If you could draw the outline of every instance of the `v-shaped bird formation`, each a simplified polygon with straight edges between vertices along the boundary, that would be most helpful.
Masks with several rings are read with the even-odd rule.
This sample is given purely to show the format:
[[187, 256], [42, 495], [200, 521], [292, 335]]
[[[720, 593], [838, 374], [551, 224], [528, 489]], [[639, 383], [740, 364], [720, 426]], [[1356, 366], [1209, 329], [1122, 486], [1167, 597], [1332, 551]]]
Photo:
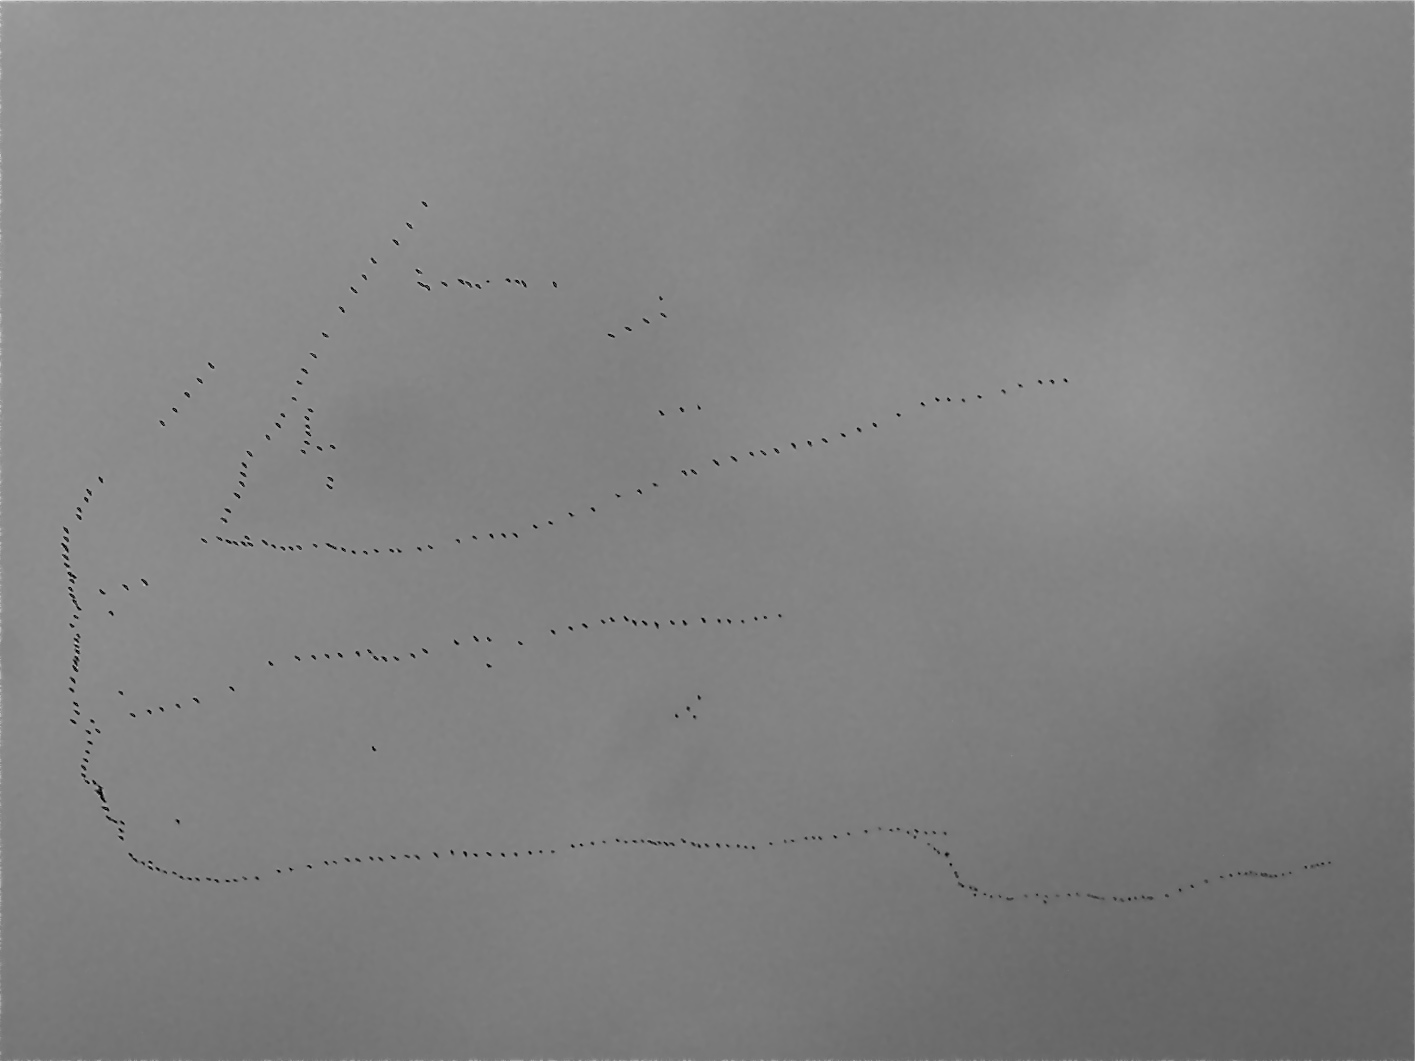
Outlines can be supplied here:
[[[684, 859], [709, 854], [746, 858], [804, 845], [894, 837], [921, 843], [942, 865], [963, 894], [996, 902], [1033, 901], [1048, 905], [1071, 899], [1119, 904], [1181, 898], [1190, 892], [1234, 880], [1276, 880], [1332, 865], [1322, 860], [1278, 871], [1229, 870], [1138, 893], [1054, 889], [1012, 894], [982, 888], [962, 875], [944, 830], [882, 825], [784, 838], [719, 839], [617, 836], [562, 838], [552, 846], [486, 850], [466, 847], [313, 858], [296, 864], [267, 866], [240, 876], [208, 876], [156, 863], [129, 848], [126, 820], [114, 809], [123, 792], [109, 793], [93, 774], [96, 739], [104, 734], [95, 717], [85, 714], [79, 700], [84, 613], [70, 527], [64, 526], [60, 546], [73, 633], [69, 686], [72, 725], [83, 728], [84, 744], [78, 771], [135, 866], [181, 881], [232, 884], [265, 881], [328, 868], [415, 862], [508, 862], [607, 851], [652, 850]], [[408, 558], [485, 543], [554, 541], [549, 529], [582, 523], [615, 503], [631, 502], [714, 475], [730, 475], [734, 467], [758, 460], [823, 459], [829, 448], [854, 444], [905, 419], [905, 405], [870, 418], [824, 428], [808, 437], [757, 439], [745, 450], [703, 456], [686, 467], [664, 470], [658, 479], [606, 488], [600, 503], [548, 514], [527, 523], [500, 522], [439, 541], [388, 543], [271, 540], [226, 532], [250, 488], [255, 448], [242, 451], [230, 504], [217, 517], [224, 531], [199, 537], [200, 543], [289, 554]], [[765, 609], [746, 615], [601, 615], [548, 620], [542, 628], [491, 633], [458, 631], [428, 644], [305, 646], [280, 657], [235, 664], [245, 676], [255, 669], [412, 665], [437, 657], [471, 659], [482, 667], [528, 665], [557, 644], [589, 638], [728, 636], [787, 619], [783, 612]], [[298, 451], [303, 455], [337, 450], [333, 443], [315, 441], [312, 404], [302, 404], [301, 391], [312, 379], [311, 369], [334, 364], [340, 328], [357, 322], [363, 296], [376, 282], [407, 283], [429, 296], [488, 297], [555, 297], [562, 290], [559, 279], [531, 281], [510, 275], [499, 279], [431, 276], [409, 261], [415, 224], [409, 219], [382, 258], [371, 256], [334, 307], [328, 329], [294, 376], [289, 398], [303, 414]], [[144, 720], [216, 707], [239, 710], [241, 678], [233, 674], [196, 696], [141, 703], [125, 689], [92, 690], [117, 719]], [[101, 637], [105, 622], [123, 618], [123, 603], [153, 588], [145, 577], [93, 588]], [[668, 311], [660, 294], [650, 312], [604, 327], [603, 336], [612, 341], [639, 331], [669, 326]], [[982, 392], [927, 396], [909, 416], [928, 415], [985, 402]], [[1007, 383], [998, 387], [998, 398], [1070, 384], [1070, 376]], [[195, 404], [217, 367], [211, 360], [182, 394], [184, 402]], [[671, 708], [675, 721], [700, 721], [703, 696], [696, 694], [684, 706]], [[181, 428], [186, 405], [174, 404], [155, 419], [162, 430]], [[80, 525], [105, 478], [101, 476], [85, 490], [73, 516]], [[262, 433], [267, 444], [282, 437], [288, 412], [282, 408]], [[703, 412], [701, 403], [659, 407], [659, 417]], [[334, 476], [325, 475], [323, 486], [335, 490]]]

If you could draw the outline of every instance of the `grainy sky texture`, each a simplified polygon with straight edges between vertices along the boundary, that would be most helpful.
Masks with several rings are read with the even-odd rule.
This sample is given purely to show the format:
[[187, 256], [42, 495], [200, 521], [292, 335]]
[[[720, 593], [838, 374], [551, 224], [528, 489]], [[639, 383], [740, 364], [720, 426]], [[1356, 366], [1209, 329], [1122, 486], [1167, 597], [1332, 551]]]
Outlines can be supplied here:
[[1412, 1048], [1411, 535], [1411, 7], [1407, 5], [62, 5], [3, 8], [4, 586], [4, 1054], [8, 1057], [1409, 1057]]

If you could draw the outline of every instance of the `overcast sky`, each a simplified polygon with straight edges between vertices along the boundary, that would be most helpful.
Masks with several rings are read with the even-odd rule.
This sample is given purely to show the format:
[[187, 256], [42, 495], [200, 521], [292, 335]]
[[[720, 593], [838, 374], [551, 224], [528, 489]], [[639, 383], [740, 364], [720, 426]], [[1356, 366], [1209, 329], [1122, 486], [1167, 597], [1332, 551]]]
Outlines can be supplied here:
[[1412, 1049], [1411, 758], [1412, 90], [1410, 5], [28, 5], [4, 7], [4, 1056], [9, 1057], [1409, 1057]]

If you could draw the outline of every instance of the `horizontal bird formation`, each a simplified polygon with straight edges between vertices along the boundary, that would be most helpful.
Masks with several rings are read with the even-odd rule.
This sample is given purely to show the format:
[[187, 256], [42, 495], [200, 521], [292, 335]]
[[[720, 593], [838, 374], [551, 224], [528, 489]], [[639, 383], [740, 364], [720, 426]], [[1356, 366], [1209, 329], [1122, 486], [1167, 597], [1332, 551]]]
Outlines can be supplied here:
[[[956, 886], [968, 896], [1003, 902], [1032, 901], [1046, 905], [1070, 899], [1120, 904], [1178, 898], [1200, 887], [1235, 879], [1282, 879], [1300, 872], [1330, 866], [1330, 862], [1310, 863], [1298, 868], [1275, 872], [1249, 870], [1233, 871], [1172, 886], [1168, 891], [1122, 894], [1108, 894], [1081, 890], [1033, 892], [1011, 894], [986, 890], [965, 881], [956, 866], [952, 854], [940, 846], [947, 831], [900, 827], [876, 827], [859, 830], [858, 839], [870, 835], [899, 837], [920, 842], [943, 861]], [[678, 839], [613, 837], [571, 842], [559, 847], [504, 850], [436, 849], [428, 852], [428, 861], [461, 861], [534, 858], [595, 850], [648, 849], [750, 854], [808, 844], [857, 838], [855, 831], [841, 833], [808, 835], [758, 842], [731, 842]], [[398, 854], [344, 856], [266, 870], [266, 879], [320, 869], [403, 861], [424, 861], [422, 854], [405, 852]], [[241, 883], [262, 881], [260, 874], [226, 877], [188, 875], [128, 852], [129, 859], [146, 870], [186, 881], [208, 883]]]
[[[1007, 902], [1034, 901], [1049, 904], [1072, 898], [1120, 904], [1178, 898], [1201, 887], [1238, 879], [1276, 880], [1332, 865], [1328, 860], [1279, 871], [1237, 870], [1173, 885], [1166, 890], [1129, 894], [1073, 890], [1038, 891], [1013, 894], [987, 890], [964, 879], [945, 840], [947, 831], [875, 826], [863, 829], [748, 842], [632, 837], [580, 839], [549, 848], [502, 850], [447, 849], [418, 853], [343, 856], [265, 870], [264, 880], [327, 867], [404, 861], [511, 860], [594, 850], [648, 849], [747, 854], [829, 841], [852, 840], [873, 835], [903, 837], [923, 844], [942, 861], [959, 889], [969, 896]], [[71, 610], [72, 652], [68, 688], [72, 707], [71, 724], [83, 727], [84, 747], [80, 763], [80, 779], [93, 790], [105, 818], [116, 827], [119, 839], [127, 847], [126, 822], [115, 812], [104, 786], [91, 775], [95, 739], [103, 733], [95, 718], [83, 716], [78, 685], [82, 654], [82, 636], [79, 625], [83, 610], [78, 593], [78, 576], [73, 563], [70, 527], [62, 527], [61, 558]], [[539, 642], [543, 647], [572, 635], [577, 639], [592, 631], [685, 631], [747, 626], [785, 617], [780, 613], [742, 617], [677, 617], [652, 620], [623, 615], [556, 624], [537, 634], [504, 635], [499, 647], [521, 652]], [[735, 452], [707, 458], [679, 471], [683, 480], [706, 475], [757, 459], [804, 454], [882, 430], [877, 419], [834, 430], [810, 437], [759, 444], [745, 451], [741, 460]], [[451, 654], [476, 646], [491, 651], [492, 636], [462, 634], [430, 649], [424, 646], [396, 650], [367, 648], [293, 653], [280, 663], [337, 664], [341, 661], [409, 663], [427, 659], [435, 653]], [[214, 534], [200, 539], [203, 543], [290, 553], [396, 556], [431, 553], [435, 544], [356, 546], [328, 542], [274, 542], [245, 535], [237, 538]], [[139, 856], [130, 849], [125, 854], [135, 864], [154, 873], [190, 882], [235, 883], [262, 881], [262, 874], [215, 877], [184, 873]], [[473, 542], [521, 540], [521, 532], [538, 532], [556, 526], [555, 519], [545, 518], [514, 529], [482, 530], [441, 543], [448, 548]], [[312, 423], [314, 405], [305, 403], [300, 453], [335, 451], [336, 446], [316, 443]], [[613, 340], [668, 319], [666, 311], [659, 307], [656, 318], [644, 316], [605, 332]], [[248, 448], [239, 464], [233, 500], [239, 504], [248, 490], [254, 451]], [[918, 403], [925, 410], [968, 404], [967, 395], [940, 395]], [[414, 284], [426, 293], [455, 290], [448, 280], [429, 281], [416, 266]], [[476, 281], [456, 276], [455, 283], [467, 293], [505, 288], [490, 280]], [[676, 720], [698, 720], [701, 694], [673, 714]], [[125, 711], [129, 718], [166, 715], [166, 703]], [[615, 501], [648, 496], [643, 485], [613, 493]], [[80, 524], [95, 491], [88, 486], [74, 514]], [[293, 385], [304, 388], [311, 378], [310, 367], [302, 364]], [[502, 284], [528, 292], [530, 284], [517, 277], [505, 277]], [[282, 432], [288, 414], [282, 409], [272, 423], [271, 432]], [[207, 695], [211, 704], [228, 694], [238, 694], [234, 682], [222, 692]], [[227, 505], [218, 520], [229, 525], [235, 511]], [[353, 297], [336, 307], [342, 316], [348, 316]], [[1037, 378], [1036, 387], [1051, 388], [1059, 381]], [[600, 513], [600, 506], [585, 506], [580, 517]], [[111, 603], [107, 587], [96, 590], [103, 603]], [[349, 296], [358, 296], [367, 288], [349, 284]], [[896, 423], [905, 417], [902, 408], [884, 423]], [[360, 283], [372, 284], [369, 272], [360, 272]], [[325, 476], [325, 489], [334, 489], [333, 476]], [[647, 491], [659, 490], [661, 482], [649, 481]], [[577, 518], [575, 512], [568, 510], [560, 522]], [[135, 592], [130, 582], [121, 584], [124, 593]], [[202, 699], [189, 697], [192, 707], [202, 706]], [[378, 269], [379, 260], [370, 256], [370, 269]], [[310, 350], [307, 358], [319, 362], [318, 352]], [[677, 407], [678, 414], [686, 414], [690, 407], [686, 404]], [[983, 401], [983, 394], [973, 392], [974, 404]], [[268, 669], [277, 667], [275, 658], [265, 660]], [[171, 703], [174, 711], [182, 710], [182, 700]], [[659, 416], [667, 416], [672, 407], [659, 408]], [[549, 290], [559, 291], [558, 281], [550, 281]], [[127, 690], [117, 690], [117, 696], [127, 701]], [[196, 387], [204, 387], [205, 377], [197, 376]], [[401, 240], [392, 237], [392, 246], [402, 249]], [[180, 416], [179, 406], [172, 406], [171, 416]], [[158, 426], [169, 427], [166, 413]], [[106, 615], [116, 618], [116, 608], [109, 608]], [[187, 390], [182, 396], [191, 401], [194, 392]], [[1000, 387], [1000, 395], [1009, 395], [1009, 387]], [[1024, 382], [1015, 383], [1017, 392], [1025, 389]], [[146, 578], [137, 580], [142, 587], [150, 586]], [[405, 221], [406, 230], [415, 231], [411, 221]], [[300, 403], [298, 390], [289, 401]], [[215, 363], [208, 361], [207, 370], [215, 372]], [[493, 662], [481, 658], [488, 670]], [[266, 441], [277, 436], [265, 432]]]
[[[641, 631], [698, 630], [708, 627], [735, 626], [742, 630], [752, 623], [768, 621], [772, 616], [760, 615], [743, 618], [698, 617], [697, 623], [684, 619], [648, 620], [625, 616], [598, 618], [596, 625], [582, 622], [551, 628], [547, 634], [526, 634], [515, 640], [516, 649], [534, 648], [537, 640], [548, 646], [548, 638], [564, 634], [600, 631], [637, 629]], [[433, 649], [421, 646], [411, 649], [378, 651], [364, 647], [345, 652], [338, 650], [295, 654], [281, 661], [305, 664], [351, 662], [409, 663], [443, 656], [477, 645], [491, 646], [493, 639], [488, 635], [463, 635]], [[166, 715], [166, 702], [149, 707], [128, 710], [128, 717], [135, 719]], [[174, 711], [183, 709], [183, 701], [177, 700], [171, 704]], [[267, 668], [276, 669], [276, 659], [266, 659]], [[189, 697], [192, 707], [203, 703], [198, 697]], [[232, 694], [238, 693], [235, 685], [228, 685], [225, 690]], [[482, 658], [485, 669], [492, 669], [492, 663]], [[503, 637], [502, 645], [509, 645], [511, 638]], [[117, 690], [118, 695], [126, 698], [126, 690]], [[776, 619], [784, 618], [783, 613], [777, 613]]]

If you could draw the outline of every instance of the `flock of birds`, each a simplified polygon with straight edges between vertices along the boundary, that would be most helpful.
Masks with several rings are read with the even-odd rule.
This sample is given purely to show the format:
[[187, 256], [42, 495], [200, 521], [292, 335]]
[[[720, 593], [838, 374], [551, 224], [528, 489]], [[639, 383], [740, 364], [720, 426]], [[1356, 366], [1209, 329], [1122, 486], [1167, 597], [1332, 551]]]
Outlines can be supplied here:
[[[680, 476], [687, 481], [709, 471], [722, 472], [758, 459], [821, 452], [821, 447], [847, 440], [862, 438], [881, 429], [881, 421], [871, 420], [867, 430], [864, 422], [833, 429], [829, 433], [793, 440], [778, 440], [773, 444], [747, 449], [740, 460], [737, 453], [706, 456], [697, 465], [678, 469]], [[543, 517], [514, 529], [496, 529], [454, 537], [443, 546], [461, 545], [467, 542], [508, 542], [524, 540], [521, 533], [544, 532], [556, 526], [556, 518]], [[253, 548], [258, 544], [272, 550], [289, 552], [304, 551], [302, 543], [280, 543], [214, 534], [201, 542], [239, 548]], [[409, 551], [409, 547], [353, 545], [324, 542], [323, 548], [349, 555], [374, 556], [398, 555]], [[338, 451], [336, 445], [316, 443], [313, 431], [314, 405], [303, 405], [303, 433], [299, 453]], [[231, 500], [237, 506], [249, 490], [250, 464], [255, 458], [254, 450], [246, 449], [241, 459]], [[627, 487], [613, 493], [613, 500], [643, 498], [664, 487], [665, 482], [651, 481], [646, 485]], [[497, 286], [493, 280], [473, 281], [463, 277], [454, 277], [455, 283], [468, 291], [487, 291]], [[934, 408], [948, 408], [969, 403], [967, 395], [934, 395]], [[280, 410], [270, 426], [276, 433], [264, 432], [264, 440], [272, 443], [283, 428], [288, 413]], [[582, 507], [580, 518], [606, 511], [609, 499], [607, 495], [599, 504]], [[436, 289], [420, 278], [426, 275], [420, 267], [413, 267], [414, 284], [430, 293]], [[309, 366], [302, 364], [293, 382], [296, 387], [303, 387], [311, 375]], [[530, 284], [520, 277], [503, 277], [503, 284], [530, 291]], [[218, 521], [229, 526], [235, 515], [235, 507], [228, 506], [223, 508]], [[1058, 380], [1036, 379], [1037, 387], [1057, 386]], [[410, 548], [414, 553], [432, 549], [431, 542]], [[328, 331], [320, 331], [323, 340], [337, 342], [337, 337]], [[561, 523], [576, 518], [576, 513], [567, 509]], [[350, 284], [349, 291], [356, 296], [367, 290]], [[335, 488], [333, 476], [326, 476], [325, 485], [331, 491]], [[319, 352], [311, 350], [306, 353], [309, 359], [319, 361]], [[443, 289], [454, 290], [447, 279], [437, 282]], [[904, 418], [904, 412], [896, 409], [894, 419], [896, 423]], [[339, 303], [336, 310], [347, 316], [349, 308]], [[620, 325], [620, 332], [633, 332], [633, 325]], [[300, 403], [300, 394], [288, 395], [288, 401]], [[1014, 385], [1017, 391], [1025, 390], [1026, 383], [1019, 381]], [[369, 257], [371, 267], [379, 268], [379, 259]], [[359, 274], [364, 283], [371, 282], [368, 272]], [[983, 401], [983, 394], [974, 392], [974, 403]], [[659, 319], [668, 320], [667, 311], [659, 310]], [[550, 290], [558, 290], [558, 281], [550, 281]], [[1006, 396], [1009, 392], [1007, 387], [999, 387], [999, 394]], [[930, 408], [928, 400], [920, 400], [920, 408]], [[609, 338], [618, 338], [619, 332], [605, 332]], [[650, 325], [650, 319], [641, 316], [642, 325]], [[1061, 377], [1060, 384], [1069, 384], [1069, 377]], [[678, 406], [680, 414], [687, 412], [687, 406]], [[401, 249], [402, 243], [395, 238], [392, 242]], [[667, 409], [659, 409], [660, 417], [667, 414]], [[411, 222], [405, 222], [410, 232], [414, 229]]]
[[[61, 560], [64, 569], [71, 609], [69, 627], [73, 631], [71, 665], [68, 686], [72, 709], [70, 716], [71, 725], [79, 726], [84, 724], [78, 686], [82, 653], [82, 633], [78, 626], [83, 610], [77, 595], [78, 578], [73, 566], [70, 528], [62, 527]], [[115, 826], [120, 843], [126, 844], [125, 822], [114, 814], [103, 787], [90, 773], [95, 745], [94, 738], [102, 734], [95, 718], [89, 717], [84, 731], [85, 741], [80, 761], [80, 777], [83, 782], [94, 790], [105, 819]], [[81, 523], [83, 511], [93, 498], [93, 489], [85, 488], [85, 493], [76, 513], [77, 518]], [[97, 479], [99, 486], [105, 483], [100, 475]], [[149, 584], [143, 579], [144, 586]]]
[[[550, 848], [503, 850], [441, 849], [425, 852], [428, 861], [512, 860], [602, 849], [672, 849], [749, 854], [779, 848], [874, 835], [902, 837], [919, 842], [943, 860], [957, 887], [970, 896], [999, 901], [1038, 901], [1047, 905], [1067, 898], [1126, 904], [1176, 898], [1202, 887], [1233, 879], [1280, 879], [1294, 875], [1298, 868], [1272, 872], [1252, 870], [1231, 871], [1182, 883], [1154, 893], [1111, 894], [1088, 891], [1041, 891], [1016, 894], [989, 891], [965, 880], [942, 843], [947, 831], [875, 826], [864, 829], [753, 842], [711, 842], [684, 838], [609, 837], [569, 842]], [[71, 724], [82, 727], [85, 739], [79, 770], [82, 781], [93, 790], [105, 818], [115, 826], [120, 842], [127, 846], [126, 822], [115, 812], [103, 785], [92, 775], [95, 738], [103, 734], [94, 717], [84, 715], [80, 702], [79, 683], [82, 656], [81, 605], [73, 559], [70, 527], [62, 527], [61, 554], [71, 611], [72, 655], [68, 686], [72, 705]], [[554, 625], [539, 634], [523, 634], [521, 638], [503, 637], [503, 645], [514, 640], [518, 649], [527, 649], [527, 638], [545, 643], [564, 634], [617, 630], [661, 631], [747, 626], [785, 617], [780, 612], [732, 618], [703, 616], [647, 619], [625, 615], [597, 617], [595, 622], [577, 621]], [[847, 429], [795, 440], [778, 440], [746, 450], [742, 461], [734, 452], [700, 462], [705, 475], [712, 469], [724, 470], [750, 460], [814, 452], [832, 444], [866, 435], [864, 421]], [[289, 661], [305, 664], [352, 660], [387, 663], [411, 663], [431, 657], [433, 650], [419, 645], [411, 649], [377, 650], [369, 648], [294, 653]], [[265, 879], [328, 867], [424, 860], [423, 853], [346, 856], [272, 868]], [[434, 551], [434, 543], [405, 546], [353, 546], [317, 541], [307, 543], [311, 555], [320, 551], [369, 556], [395, 556]], [[221, 877], [186, 874], [128, 850], [127, 857], [135, 864], [154, 873], [190, 882], [231, 884], [262, 881], [261, 874]], [[237, 539], [215, 534], [199, 540], [243, 548], [259, 548], [290, 553], [306, 551], [305, 542], [273, 542], [244, 535]], [[522, 530], [538, 531], [555, 526], [555, 520], [546, 518], [516, 529], [467, 534], [467, 541], [518, 541]], [[313, 405], [305, 405], [300, 453], [334, 451], [335, 445], [315, 442], [312, 425]], [[489, 651], [493, 637], [477, 634], [454, 637], [437, 651], [447, 653], [484, 644]], [[248, 491], [253, 450], [246, 449], [239, 468], [233, 498], [238, 504]], [[127, 717], [134, 719], [166, 715], [166, 703], [126, 710]], [[456, 283], [466, 291], [486, 291], [495, 286], [493, 280], [475, 281], [456, 276]], [[673, 714], [677, 720], [697, 720], [702, 696]], [[86, 487], [74, 517], [80, 524], [94, 496], [94, 487]], [[614, 492], [614, 499], [646, 496], [643, 486]], [[954, 396], [933, 396], [933, 409], [954, 406]], [[303, 387], [312, 374], [303, 364], [293, 383]], [[517, 277], [505, 277], [503, 283], [528, 291], [529, 283]], [[1331, 866], [1328, 860], [1301, 865], [1301, 872]], [[684, 480], [700, 475], [697, 466], [679, 469]], [[633, 325], [620, 325], [618, 331], [605, 332], [610, 339], [633, 330]], [[234, 517], [233, 507], [227, 505], [219, 519], [225, 525]], [[271, 430], [282, 431], [286, 413], [280, 411]], [[413, 281], [428, 294], [436, 289], [425, 279]], [[1038, 387], [1056, 386], [1056, 379], [1037, 379]], [[110, 597], [106, 588], [97, 588], [102, 605]], [[880, 421], [868, 421], [869, 432], [881, 430]], [[233, 682], [219, 696], [238, 693]], [[334, 489], [333, 476], [325, 476], [326, 489]], [[588, 506], [585, 514], [598, 514], [599, 506]], [[190, 705], [199, 707], [203, 700], [192, 695]], [[122, 583], [123, 592], [133, 593], [132, 583]], [[172, 702], [174, 712], [183, 709], [182, 700]], [[170, 426], [165, 415], [157, 421], [162, 428]], [[368, 272], [360, 272], [361, 281], [371, 283]], [[197, 376], [196, 387], [204, 387], [205, 376]], [[350, 284], [350, 294], [358, 296], [361, 289]], [[318, 352], [309, 350], [309, 359], [319, 361]], [[348, 316], [346, 305], [338, 305], [339, 314]], [[463, 537], [454, 537], [450, 544], [463, 545]], [[558, 280], [549, 282], [551, 291], [559, 290]], [[451, 290], [448, 280], [439, 280], [440, 287]], [[639, 318], [645, 327], [654, 323], [647, 317]], [[967, 396], [959, 396], [956, 405], [967, 404]], [[668, 320], [666, 311], [659, 309], [659, 320]], [[649, 490], [660, 488], [660, 482], [649, 482]], [[902, 420], [905, 412], [898, 410], [893, 419]], [[209, 360], [206, 368], [213, 373], [217, 367]], [[391, 242], [401, 250], [402, 242], [395, 237]], [[379, 267], [378, 260], [370, 256], [370, 266]], [[277, 661], [268, 658], [267, 668], [274, 668]], [[125, 690], [116, 690], [117, 696], [127, 699]], [[677, 411], [685, 414], [690, 408], [683, 404]], [[414, 268], [414, 276], [423, 277], [422, 269]], [[143, 588], [150, 586], [146, 579], [137, 580]], [[192, 391], [183, 391], [184, 398], [193, 399]], [[178, 406], [172, 406], [172, 416], [180, 415]], [[931, 408], [927, 400], [919, 402], [921, 408]], [[407, 231], [415, 231], [411, 221], [406, 221]], [[565, 519], [575, 519], [575, 513], [567, 511]], [[106, 609], [108, 617], [115, 617], [115, 609]], [[325, 340], [331, 339], [330, 332], [320, 332]], [[974, 392], [975, 403], [984, 395]], [[100, 475], [96, 485], [106, 485]], [[298, 393], [289, 400], [299, 402]]]
[[[922, 842], [934, 855], [942, 858], [956, 886], [969, 896], [1004, 902], [1037, 901], [1044, 905], [1068, 899], [1085, 900], [1120, 904], [1178, 898], [1188, 892], [1229, 879], [1281, 879], [1300, 871], [1292, 869], [1274, 873], [1250, 870], [1234, 871], [1183, 883], [1161, 893], [1109, 894], [1085, 891], [1006, 893], [985, 890], [964, 880], [953, 861], [953, 855], [939, 846], [947, 831], [879, 826], [860, 830], [858, 836], [893, 835]], [[559, 848], [517, 849], [505, 850], [435, 849], [429, 852], [429, 860], [441, 861], [528, 858], [613, 847], [643, 850], [689, 849], [698, 851], [752, 853], [795, 845], [849, 839], [856, 835], [853, 831], [828, 835], [814, 834], [755, 843], [636, 837], [614, 837], [568, 843]], [[297, 865], [275, 867], [274, 876], [288, 875], [320, 868], [423, 860], [422, 854], [405, 852], [400, 854], [345, 856]], [[186, 881], [229, 884], [261, 881], [261, 876], [219, 877], [186, 875], [127, 852], [129, 859], [150, 871]], [[1309, 870], [1331, 865], [1329, 861], [1303, 865], [1300, 870]]]
[[[828, 446], [832, 440], [828, 435], [796, 441], [783, 440], [780, 445], [763, 446], [745, 451], [744, 458], [752, 459], [818, 452], [817, 445]], [[546, 518], [511, 531], [501, 530], [466, 534], [466, 541], [522, 541], [520, 531], [544, 531], [556, 525], [556, 520]], [[324, 548], [352, 555], [396, 555], [406, 551], [400, 547], [353, 547], [324, 542]], [[732, 465], [746, 465], [736, 454], [725, 454], [722, 459], [708, 456], [703, 463], [704, 472], [709, 461], [717, 471], [729, 470]], [[214, 543], [237, 547], [254, 547], [257, 543], [247, 536], [240, 540], [213, 533], [211, 539], [201, 538], [202, 543]], [[241, 500], [248, 483], [249, 464], [242, 459], [238, 476], [238, 489], [232, 493], [236, 501]], [[261, 539], [259, 544], [278, 551], [304, 551], [300, 543], [276, 543]], [[614, 492], [613, 497], [618, 500], [649, 496], [643, 486], [633, 488], [633, 492]], [[854, 425], [854, 436], [847, 431], [838, 431], [840, 441], [863, 437], [866, 433], [864, 425]], [[684, 480], [699, 476], [698, 467], [692, 466], [678, 469]], [[936, 406], [952, 405], [953, 396], [933, 396]], [[219, 521], [228, 524], [234, 513], [232, 508], [225, 507]], [[582, 509], [582, 514], [600, 514], [601, 506], [591, 505]], [[464, 537], [458, 536], [443, 545], [464, 545]], [[416, 552], [433, 549], [431, 542], [413, 547]], [[879, 421], [869, 421], [870, 433], [880, 430]], [[650, 480], [648, 490], [660, 489], [664, 484]], [[1038, 379], [1039, 386], [1056, 385], [1057, 381]], [[326, 488], [333, 490], [333, 479], [326, 476]], [[566, 519], [576, 519], [576, 512], [566, 510]], [[902, 420], [904, 413], [897, 410], [895, 420]], [[253, 451], [245, 450], [245, 457], [253, 459]], [[959, 397], [959, 404], [967, 404], [967, 397]], [[929, 408], [928, 401], [920, 401], [921, 408]], [[1061, 384], [1069, 384], [1069, 377], [1062, 377]], [[1024, 389], [1024, 384], [1018, 382], [1017, 389]], [[1007, 388], [1000, 388], [1003, 395], [1008, 393]], [[975, 400], [981, 400], [983, 396], [976, 393]], [[319, 543], [313, 543], [311, 548], [320, 548]]]
[[[699, 625], [685, 619], [650, 620], [626, 617], [598, 618], [598, 625], [581, 622], [549, 629], [549, 636], [557, 636], [562, 633], [636, 628], [643, 631], [700, 630], [704, 627], [733, 626], [744, 628], [750, 623], [769, 621], [773, 616], [763, 615], [732, 619], [699, 617]], [[369, 648], [354, 649], [346, 653], [339, 650], [293, 654], [289, 661], [304, 664], [347, 661], [394, 663], [411, 663], [435, 657], [433, 651], [423, 645], [412, 649], [375, 651]], [[464, 635], [471, 645], [459, 638], [450, 638], [450, 650], [447, 645], [438, 650], [438, 655], [478, 645], [491, 645], [493, 640], [491, 636]], [[136, 719], [166, 715], [167, 702], [141, 708], [128, 711], [128, 717]], [[170, 703], [174, 711], [183, 710], [183, 701], [179, 699]], [[514, 641], [519, 648], [531, 647], [523, 637]], [[191, 706], [199, 707], [203, 703], [199, 697], [191, 696]], [[228, 684], [225, 694], [238, 694], [234, 684]], [[276, 668], [275, 659], [266, 659], [268, 668]], [[492, 669], [492, 662], [482, 659], [485, 669]], [[691, 706], [683, 710], [695, 718], [696, 714]], [[126, 690], [118, 689], [117, 696], [126, 697]], [[777, 613], [775, 618], [784, 619], [783, 613]], [[534, 639], [537, 635], [525, 635]]]

